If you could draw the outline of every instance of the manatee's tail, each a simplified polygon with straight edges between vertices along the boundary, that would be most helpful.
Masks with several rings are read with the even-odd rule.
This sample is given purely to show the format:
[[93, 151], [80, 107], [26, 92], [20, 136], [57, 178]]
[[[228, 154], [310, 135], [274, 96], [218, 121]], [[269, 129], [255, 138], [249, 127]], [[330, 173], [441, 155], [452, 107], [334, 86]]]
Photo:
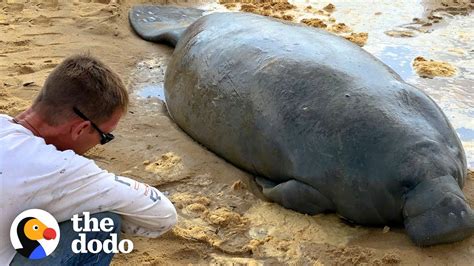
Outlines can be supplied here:
[[129, 13], [129, 19], [131, 26], [138, 35], [145, 40], [153, 42], [162, 43], [175, 47], [184, 31], [189, 25], [202, 16], [204, 11], [202, 10], [191, 8], [184, 8], [167, 6], [147, 5], [133, 7]]
[[474, 212], [469, 206], [456, 180], [451, 176], [445, 176], [424, 181], [419, 184], [406, 195], [405, 205], [403, 211], [405, 227], [412, 240], [417, 244], [423, 246], [452, 242], [461, 240], [471, 236], [474, 232]]

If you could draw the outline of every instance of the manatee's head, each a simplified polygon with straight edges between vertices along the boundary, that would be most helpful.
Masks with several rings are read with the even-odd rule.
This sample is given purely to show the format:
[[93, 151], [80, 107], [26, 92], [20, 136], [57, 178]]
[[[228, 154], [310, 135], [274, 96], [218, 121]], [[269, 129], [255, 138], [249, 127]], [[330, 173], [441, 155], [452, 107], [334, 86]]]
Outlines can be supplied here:
[[468, 204], [456, 180], [451, 176], [448, 175], [420, 182], [416, 187], [406, 194], [406, 199], [403, 211], [405, 227], [411, 239], [418, 245], [425, 246], [452, 242], [461, 240], [474, 235], [474, 213]]

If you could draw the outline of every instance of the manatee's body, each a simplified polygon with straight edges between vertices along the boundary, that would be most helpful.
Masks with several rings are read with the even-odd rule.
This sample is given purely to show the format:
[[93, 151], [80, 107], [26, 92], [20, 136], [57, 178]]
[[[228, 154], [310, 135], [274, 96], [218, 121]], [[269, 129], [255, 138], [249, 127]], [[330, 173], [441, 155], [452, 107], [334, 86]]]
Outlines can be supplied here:
[[[285, 23], [257, 15], [240, 13], [217, 13], [201, 17], [184, 31], [177, 30], [177, 45], [166, 72], [165, 81], [167, 107], [175, 122], [193, 138], [232, 163], [258, 176], [257, 180], [266, 196], [288, 208], [305, 213], [336, 212], [345, 218], [360, 224], [377, 225], [403, 223], [412, 239], [421, 246], [461, 240], [474, 232], [474, 216], [461, 191], [466, 174], [466, 160], [461, 144], [454, 130], [440, 109], [427, 95], [405, 82], [387, 66], [357, 46], [341, 38], [319, 30], [290, 23]], [[136, 8], [130, 13], [132, 25], [140, 35], [139, 23], [132, 18], [144, 12]]]

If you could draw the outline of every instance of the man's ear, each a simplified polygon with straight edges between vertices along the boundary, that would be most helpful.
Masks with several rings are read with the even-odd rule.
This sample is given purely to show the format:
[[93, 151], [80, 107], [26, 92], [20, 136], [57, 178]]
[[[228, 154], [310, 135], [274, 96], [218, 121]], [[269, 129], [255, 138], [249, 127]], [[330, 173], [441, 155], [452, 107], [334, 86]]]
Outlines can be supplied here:
[[80, 138], [81, 135], [85, 134], [90, 130], [88, 130], [90, 127], [91, 126], [90, 121], [82, 121], [78, 123], [74, 123], [71, 127], [71, 137], [73, 141], [75, 141]]

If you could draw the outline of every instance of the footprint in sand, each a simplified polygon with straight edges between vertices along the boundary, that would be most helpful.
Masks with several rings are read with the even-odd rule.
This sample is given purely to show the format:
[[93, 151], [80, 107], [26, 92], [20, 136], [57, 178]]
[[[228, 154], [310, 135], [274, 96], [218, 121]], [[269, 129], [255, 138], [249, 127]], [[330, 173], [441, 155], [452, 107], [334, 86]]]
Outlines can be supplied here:
[[22, 75], [29, 74], [41, 71], [47, 69], [51, 69], [57, 66], [58, 65], [57, 63], [53, 63], [48, 61], [48, 63], [36, 63], [32, 62], [20, 63], [15, 63], [13, 67], [8, 68], [9, 70], [18, 74], [18, 75]]
[[30, 22], [32, 25], [43, 26], [51, 26], [52, 24], [51, 18], [43, 15], [40, 15], [30, 20]]
[[27, 40], [11, 41], [0, 41], [0, 52], [5, 58], [6, 54], [9, 54], [21, 52], [27, 51], [29, 50], [28, 46], [31, 44], [31, 40], [25, 39]]
[[20, 75], [29, 74], [36, 72], [35, 68], [34, 70], [34, 65], [32, 62], [29, 62], [20, 64], [15, 63], [14, 66], [9, 68], [10, 71], [15, 72]]
[[29, 102], [14, 96], [9, 93], [7, 89], [1, 87], [2, 85], [3, 87], [3, 81], [0, 85], [0, 113], [7, 114], [13, 116], [14, 116], [25, 110], [28, 106]]
[[22, 12], [25, 7], [25, 5], [21, 3], [7, 3], [10, 1], [7, 1], [7, 2], [3, 8], [3, 11], [8, 13], [9, 12]]

